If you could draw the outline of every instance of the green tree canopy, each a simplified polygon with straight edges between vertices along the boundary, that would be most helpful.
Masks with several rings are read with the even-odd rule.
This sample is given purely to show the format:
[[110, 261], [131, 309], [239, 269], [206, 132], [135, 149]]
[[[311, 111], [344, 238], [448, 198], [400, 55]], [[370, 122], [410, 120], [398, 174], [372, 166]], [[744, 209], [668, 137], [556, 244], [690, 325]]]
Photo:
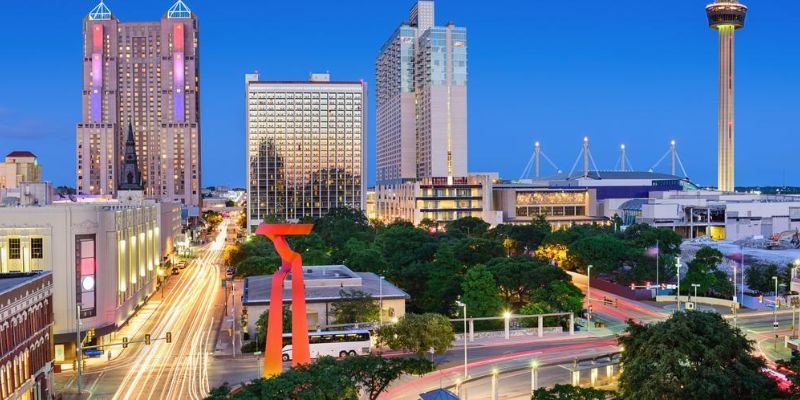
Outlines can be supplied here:
[[726, 273], [717, 269], [723, 258], [722, 253], [715, 249], [708, 247], [704, 247], [697, 252], [694, 259], [687, 264], [687, 272], [681, 281], [681, 293], [693, 293], [693, 289], [692, 284], [698, 284], [698, 293], [713, 294], [726, 297], [731, 297], [734, 292], [732, 284], [729, 280]]
[[467, 314], [471, 317], [490, 317], [499, 316], [503, 307], [498, 288], [494, 278], [490, 271], [484, 265], [478, 265], [468, 270], [461, 285], [463, 294], [460, 299], [467, 307]]
[[362, 393], [370, 400], [375, 400], [385, 391], [389, 384], [406, 374], [419, 375], [433, 371], [434, 363], [422, 358], [385, 358], [374, 355], [358, 356], [338, 360], [331, 357], [322, 357], [314, 362], [294, 367], [276, 376], [266, 379], [257, 379], [245, 384], [237, 393], [231, 394], [227, 384], [211, 390], [206, 400], [358, 400]]
[[465, 217], [449, 222], [446, 226], [447, 233], [453, 236], [465, 237], [463, 236], [482, 237], [487, 233], [490, 225], [481, 219], [474, 217]]
[[379, 305], [373, 297], [369, 294], [359, 290], [354, 290], [340, 290], [340, 300], [333, 304], [332, 309], [337, 324], [345, 324], [378, 321], [380, 309]]
[[775, 291], [775, 286], [772, 277], [776, 276], [780, 277], [777, 266], [773, 264], [749, 264], [745, 270], [745, 282], [749, 288], [760, 293], [766, 293]]
[[533, 400], [604, 400], [614, 396], [614, 392], [605, 390], [597, 389], [590, 387], [579, 387], [563, 384], [557, 384], [552, 388], [539, 388], [535, 390], [531, 398]]
[[351, 237], [346, 243], [342, 252], [344, 264], [354, 271], [363, 272], [372, 272], [379, 275], [386, 275], [388, 272], [388, 266], [384, 259], [381, 249], [376, 241], [365, 242]]
[[568, 265], [571, 269], [583, 272], [587, 270], [587, 265], [593, 265], [594, 272], [614, 272], [620, 270], [623, 265], [631, 258], [631, 249], [627, 243], [611, 235], [599, 235], [587, 236], [579, 239], [568, 246]]
[[753, 342], [747, 339], [740, 330], [732, 328], [719, 314], [693, 311], [674, 313], [668, 320], [648, 325], [641, 325], [630, 322], [625, 334], [618, 339], [625, 350], [621, 355], [622, 371], [618, 387], [625, 399], [683, 399], [687, 400], [726, 399], [770, 399], [777, 395], [775, 382], [760, 373], [766, 361], [753, 355]]
[[415, 353], [422, 357], [432, 348], [436, 354], [442, 354], [448, 350], [454, 341], [454, 334], [452, 326], [448, 318], [439, 314], [427, 313], [425, 314], [405, 314], [396, 324], [383, 326], [377, 330], [380, 343], [384, 344], [395, 350], [403, 350]]
[[487, 263], [487, 267], [494, 277], [499, 287], [500, 294], [504, 302], [517, 308], [529, 302], [530, 296], [534, 289], [544, 287], [557, 280], [570, 281], [569, 275], [560, 268], [550, 265], [546, 261], [526, 256], [516, 256], [514, 257], [503, 257], [493, 259]]

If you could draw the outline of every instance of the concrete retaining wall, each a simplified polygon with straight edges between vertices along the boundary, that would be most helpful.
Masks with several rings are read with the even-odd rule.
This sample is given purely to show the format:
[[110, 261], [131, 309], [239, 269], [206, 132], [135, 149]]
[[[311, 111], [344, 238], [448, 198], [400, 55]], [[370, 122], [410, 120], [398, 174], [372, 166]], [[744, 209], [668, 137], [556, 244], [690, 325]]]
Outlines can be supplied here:
[[[687, 296], [682, 295], [679, 300], [683, 303], [691, 301], [696, 303], [714, 305], [728, 307], [730, 307], [735, 303], [731, 300], [721, 299], [717, 298]], [[676, 296], [661, 295], [656, 297], [656, 302], [676, 302]]]

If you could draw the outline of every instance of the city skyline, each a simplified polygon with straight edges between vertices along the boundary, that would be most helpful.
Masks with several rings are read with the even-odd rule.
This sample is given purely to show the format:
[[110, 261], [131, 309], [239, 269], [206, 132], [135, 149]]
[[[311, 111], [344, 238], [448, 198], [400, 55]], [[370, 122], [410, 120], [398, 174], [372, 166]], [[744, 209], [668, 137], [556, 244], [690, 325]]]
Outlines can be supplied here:
[[[533, 151], [533, 141], [540, 140], [543, 150], [564, 170], [569, 170], [584, 135], [590, 136], [599, 169], [613, 169], [621, 142], [626, 144], [633, 168], [646, 171], [675, 139], [691, 179], [704, 186], [715, 184], [717, 38], [709, 33], [702, 9], [708, 2], [675, 5], [669, 13], [637, 20], [633, 2], [620, 2], [613, 10], [594, 3], [579, 7], [564, 5], [532, 6], [519, 1], [499, 2], [495, 7], [475, 12], [479, 3], [437, 1], [437, 13], [470, 30], [469, 109], [470, 171], [499, 171], [504, 178], [517, 179]], [[387, 26], [397, 26], [397, 16], [405, 14], [414, 2], [386, 4], [352, 1], [344, 5], [307, 7], [285, 4], [243, 16], [210, 4], [188, 4], [204, 20], [203, 107], [203, 183], [244, 186], [244, 124], [240, 79], [243, 74], [261, 66], [264, 78], [279, 80], [301, 79], [310, 71], [331, 70], [339, 79], [368, 81], [370, 104], [374, 104], [374, 60], [387, 34]], [[80, 42], [80, 20], [95, 5], [93, 1], [85, 4], [54, 4], [39, 11], [38, 17], [51, 28], [46, 33], [31, 30], [29, 40], [1, 44], [0, 51], [19, 56], [0, 69], [0, 136], [8, 150], [30, 150], [38, 155], [42, 164], [65, 166], [45, 169], [43, 178], [58, 184], [74, 184], [74, 122], [80, 114], [80, 66], [73, 59]], [[789, 1], [750, 5], [747, 33], [737, 38], [737, 185], [794, 184], [787, 163], [797, 128], [791, 123], [798, 118], [798, 81], [790, 76], [800, 62], [798, 55], [781, 51], [791, 47], [788, 15], [800, 6]], [[164, 12], [172, 1], [146, 1], [132, 4], [110, 1], [108, 5], [124, 22], [151, 19], [154, 11]], [[375, 184], [375, 114], [373, 106], [369, 111], [368, 183]], [[59, 70], [25, 61], [30, 48], [39, 48], [59, 65]], [[284, 15], [303, 15], [302, 21], [313, 21], [314, 27], [296, 35], [275, 35], [296, 25]], [[607, 22], [589, 33], [571, 28], [570, 19], [584, 20], [593, 15]], [[258, 22], [270, 40], [248, 39], [249, 24]], [[24, 27], [18, 22], [2, 17], [2, 32], [10, 36]], [[39, 91], [47, 90], [51, 105], [42, 117]], [[363, 22], [351, 26], [339, 22], [357, 10]], [[23, 12], [22, 5], [11, 5], [7, 17]], [[348, 40], [328, 40], [332, 31]], [[326, 46], [307, 45], [325, 39]], [[234, 15], [241, 19], [236, 25], [229, 22]], [[543, 167], [542, 175], [555, 172]]]

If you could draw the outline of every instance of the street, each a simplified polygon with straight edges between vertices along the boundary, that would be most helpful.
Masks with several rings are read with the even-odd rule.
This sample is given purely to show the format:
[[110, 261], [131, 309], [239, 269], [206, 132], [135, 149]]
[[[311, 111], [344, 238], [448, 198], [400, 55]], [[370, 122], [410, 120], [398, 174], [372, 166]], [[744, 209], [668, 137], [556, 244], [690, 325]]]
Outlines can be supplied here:
[[[150, 308], [151, 312], [140, 328], [137, 336], [131, 336], [130, 341], [139, 339], [148, 332], [154, 340], [148, 345], [142, 343], [132, 344], [114, 359], [97, 367], [90, 366], [84, 371], [82, 381], [89, 398], [100, 399], [202, 399], [217, 382], [212, 382], [210, 376], [214, 363], [212, 355], [218, 327], [223, 312], [224, 298], [221, 288], [221, 274], [216, 265], [224, 247], [227, 221], [221, 225], [215, 240], [199, 249], [198, 256], [178, 275], [170, 278], [163, 290], [163, 296], [157, 292], [143, 309]], [[57, 377], [57, 383], [62, 382], [64, 393], [75, 393], [75, 373], [69, 372]], [[162, 340], [167, 332], [172, 333], [172, 344]], [[122, 350], [118, 345], [111, 349], [115, 353]], [[119, 333], [115, 339], [121, 340]]]

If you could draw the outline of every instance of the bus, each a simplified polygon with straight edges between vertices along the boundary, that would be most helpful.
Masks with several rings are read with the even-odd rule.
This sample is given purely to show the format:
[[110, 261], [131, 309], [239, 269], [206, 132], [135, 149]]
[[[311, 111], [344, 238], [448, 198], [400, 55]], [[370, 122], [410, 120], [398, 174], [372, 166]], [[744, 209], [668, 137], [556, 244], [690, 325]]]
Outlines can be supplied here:
[[[372, 343], [369, 330], [350, 330], [344, 331], [309, 332], [310, 358], [318, 358], [324, 356], [342, 357], [369, 354], [371, 353]], [[290, 361], [292, 356], [292, 338], [291, 333], [287, 333], [283, 335], [282, 361]]]

